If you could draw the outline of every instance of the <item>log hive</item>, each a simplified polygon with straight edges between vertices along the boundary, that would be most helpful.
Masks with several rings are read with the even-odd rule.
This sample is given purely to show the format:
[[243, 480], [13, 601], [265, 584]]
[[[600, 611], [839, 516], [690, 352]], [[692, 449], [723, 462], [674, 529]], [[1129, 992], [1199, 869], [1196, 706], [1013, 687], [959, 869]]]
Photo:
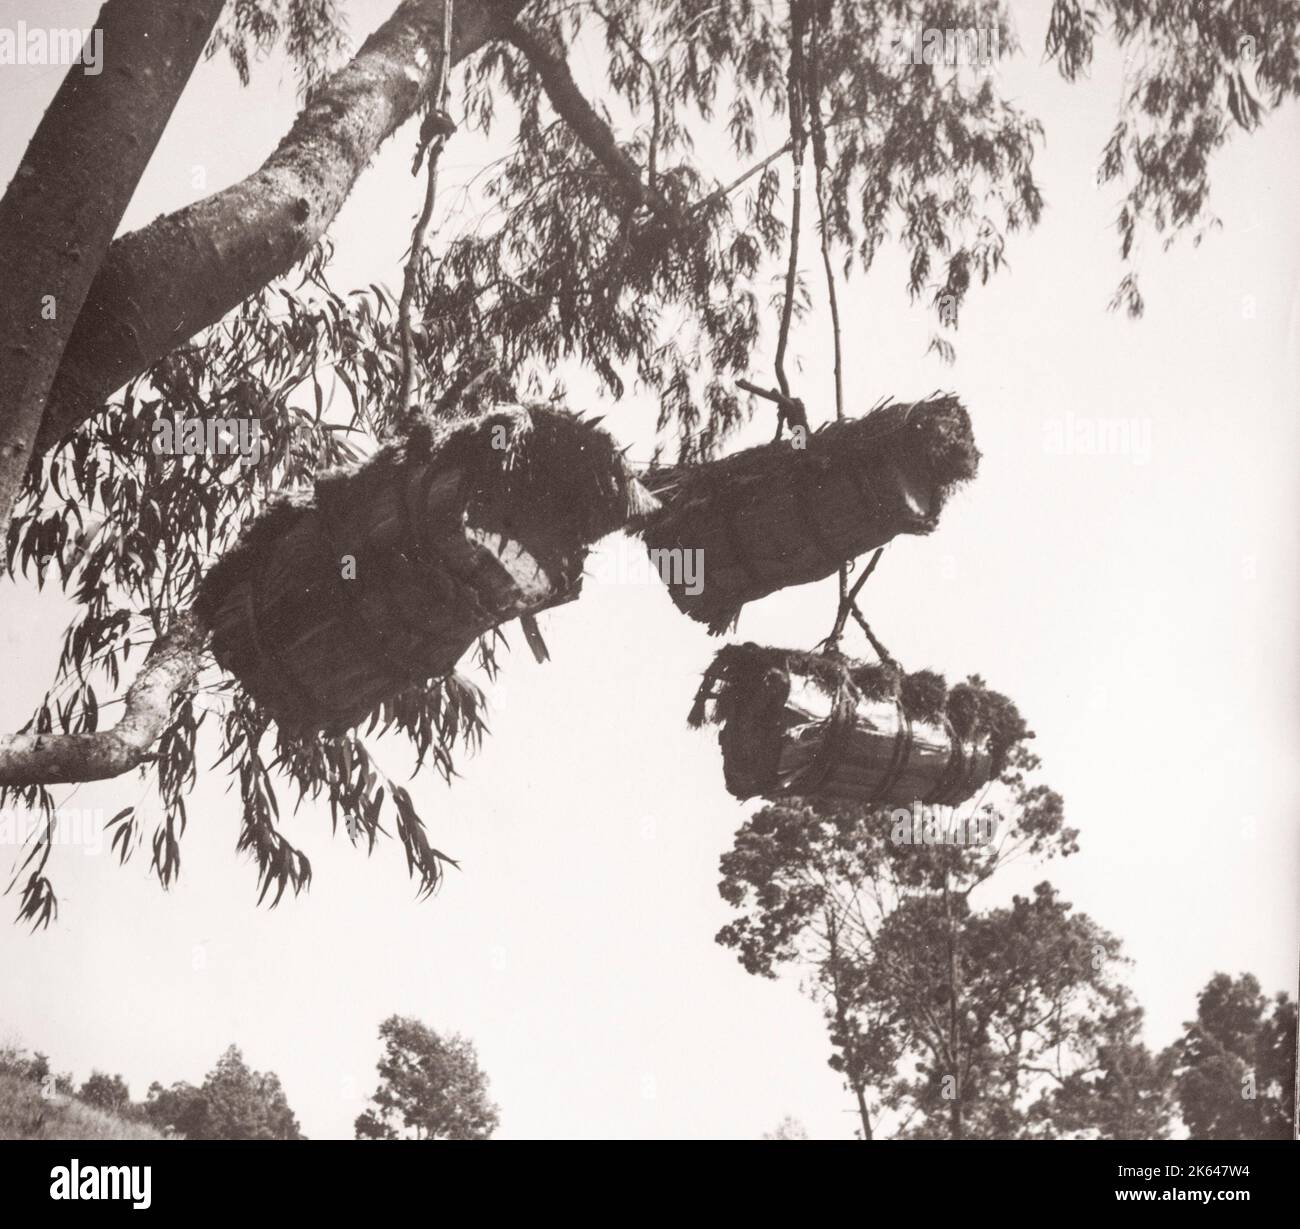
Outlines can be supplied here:
[[937, 395], [918, 402], [886, 404], [861, 417], [834, 422], [807, 436], [801, 449], [785, 439], [704, 464], [652, 470], [643, 479], [662, 504], [639, 528], [651, 552], [697, 551], [702, 584], [683, 585], [661, 571], [676, 607], [717, 634], [731, 627], [744, 604], [783, 588], [827, 578], [846, 562], [887, 543], [898, 535], [931, 533], [951, 490], [976, 474], [979, 458], [967, 413], [955, 396]]
[[203, 579], [195, 609], [211, 630], [214, 656], [285, 729], [337, 734], [364, 721], [384, 700], [449, 672], [480, 635], [506, 622], [577, 598], [588, 545], [654, 506], [607, 433], [569, 413], [549, 407], [504, 406], [444, 425], [423, 422], [364, 462], [321, 475], [312, 493], [280, 501], [259, 517]]
[[1003, 772], [1013, 746], [1030, 735], [1013, 703], [975, 679], [949, 689], [941, 676], [927, 670], [908, 675], [887, 666], [858, 663], [841, 657], [743, 644], [722, 648], [705, 675], [689, 718], [693, 726], [717, 722], [727, 790], [739, 799], [801, 797], [880, 808], [911, 807], [914, 803], [952, 805], [963, 803]]

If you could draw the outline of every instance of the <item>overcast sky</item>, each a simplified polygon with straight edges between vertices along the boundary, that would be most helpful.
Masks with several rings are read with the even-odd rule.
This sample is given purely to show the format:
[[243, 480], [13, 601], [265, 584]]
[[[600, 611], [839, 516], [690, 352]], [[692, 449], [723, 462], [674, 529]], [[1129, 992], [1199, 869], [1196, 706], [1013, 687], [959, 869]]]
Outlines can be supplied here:
[[[1224, 225], [1197, 250], [1148, 242], [1140, 260], [1147, 317], [1136, 324], [1104, 310], [1118, 276], [1114, 193], [1095, 188], [1095, 164], [1117, 109], [1118, 60], [1104, 56], [1089, 82], [1068, 87], [1038, 62], [1047, 5], [1016, 4], [1028, 56], [1002, 72], [1012, 92], [1048, 129], [1036, 169], [1048, 207], [1037, 231], [1010, 240], [1010, 270], [970, 295], [951, 368], [924, 354], [932, 322], [907, 300], [897, 251], [844, 291], [850, 406], [951, 388], [969, 406], [983, 460], [978, 480], [953, 499], [936, 534], [891, 545], [866, 592], [873, 627], [908, 668], [979, 674], [1018, 702], [1082, 845], [1077, 858], [1000, 875], [982, 903], [998, 903], [1043, 877], [1124, 941], [1152, 1045], [1167, 1045], [1213, 972], [1255, 972], [1268, 992], [1295, 988], [1300, 842], [1297, 837], [1297, 465], [1300, 110], [1293, 106], [1215, 161], [1213, 203]], [[223, 776], [208, 774], [192, 797], [181, 884], [168, 894], [149, 877], [147, 849], [123, 870], [109, 854], [60, 849], [52, 872], [62, 897], [59, 923], [37, 935], [0, 923], [0, 1032], [49, 1053], [56, 1069], [121, 1071], [139, 1097], [152, 1079], [198, 1081], [232, 1040], [256, 1068], [277, 1071], [308, 1135], [346, 1137], [373, 1084], [379, 1020], [396, 1011], [473, 1038], [502, 1109], [501, 1137], [755, 1137], [790, 1112], [816, 1137], [850, 1137], [855, 1118], [833, 1072], [819, 1012], [789, 983], [756, 980], [711, 939], [729, 913], [716, 892], [718, 858], [750, 809], [727, 796], [714, 734], [687, 730], [684, 715], [717, 642], [673, 608], [661, 586], [627, 581], [620, 538], [604, 544], [583, 598], [542, 618], [552, 662], [516, 650], [491, 692], [491, 735], [451, 790], [428, 778], [414, 783], [434, 844], [462, 862], [433, 901], [416, 902], [395, 842], [368, 859], [309, 807], [284, 822], [316, 871], [312, 891], [271, 911], [255, 907], [255, 870], [234, 855], [239, 810]], [[223, 59], [199, 67], [124, 220], [127, 230], [246, 175], [270, 152], [295, 113], [293, 82], [278, 60], [262, 66], [245, 92]], [[421, 185], [409, 176], [412, 130], [387, 144], [334, 225], [337, 289], [383, 280], [395, 288]], [[0, 596], [0, 720], [19, 726], [48, 682], [67, 605], [13, 585]], [[834, 619], [834, 581], [784, 592], [744, 611], [738, 638], [811, 648]], [[62, 70], [0, 68], [0, 183], [10, 176]], [[797, 335], [801, 390], [816, 423], [832, 414], [824, 310]], [[1136, 424], [1127, 455], [1079, 455], [1051, 447], [1061, 428], [1106, 419]], [[635, 393], [618, 405], [578, 395], [640, 458], [650, 454], [653, 407]], [[157, 802], [136, 777], [65, 791], [69, 805], [111, 814], [132, 802], [156, 815]], [[484, 160], [481, 142], [462, 132], [443, 158], [444, 205]], [[46, 23], [90, 26], [95, 3], [40, 4]], [[395, 6], [352, 3], [354, 45]], [[33, 5], [0, 1], [0, 26], [32, 18]], [[767, 412], [743, 443], [771, 433]]]

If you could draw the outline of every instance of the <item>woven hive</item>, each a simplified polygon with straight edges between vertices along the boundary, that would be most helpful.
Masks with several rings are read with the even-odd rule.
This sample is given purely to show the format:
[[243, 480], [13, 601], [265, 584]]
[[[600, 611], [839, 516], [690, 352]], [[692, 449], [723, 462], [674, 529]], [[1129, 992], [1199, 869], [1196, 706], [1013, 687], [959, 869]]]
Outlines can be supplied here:
[[727, 790], [737, 799], [806, 797], [885, 808], [962, 803], [1002, 773], [1013, 745], [1030, 736], [1013, 703], [974, 680], [949, 689], [939, 675], [926, 671], [908, 675], [882, 665], [866, 665], [837, 657], [745, 644], [722, 648], [704, 676], [689, 723], [718, 722]]
[[449, 672], [481, 634], [509, 621], [577, 598], [588, 545], [655, 505], [624, 463], [612, 439], [594, 425], [557, 408], [506, 406], [438, 428], [424, 423], [362, 464], [321, 475], [312, 494], [274, 505], [204, 577], [196, 609], [211, 631], [214, 656], [285, 729], [338, 733], [363, 721], [384, 699]]
[[733, 623], [744, 604], [784, 588], [826, 578], [846, 562], [901, 535], [931, 533], [952, 488], [975, 475], [979, 459], [967, 413], [955, 396], [936, 396], [922, 401], [885, 405], [862, 417], [834, 422], [807, 436], [803, 449], [784, 440], [742, 451], [712, 463], [650, 471], [643, 479], [663, 505], [640, 528], [653, 559], [670, 560], [653, 552], [696, 551], [702, 583], [680, 584], [661, 563], [660, 569], [677, 607], [718, 634]]

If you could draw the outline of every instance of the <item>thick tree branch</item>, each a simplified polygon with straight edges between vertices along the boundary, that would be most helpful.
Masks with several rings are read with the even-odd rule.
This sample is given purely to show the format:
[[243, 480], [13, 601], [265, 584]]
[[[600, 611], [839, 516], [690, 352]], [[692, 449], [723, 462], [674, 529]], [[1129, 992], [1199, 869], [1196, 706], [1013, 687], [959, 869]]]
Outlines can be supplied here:
[[118, 723], [109, 730], [93, 733], [69, 734], [23, 734], [0, 736], [0, 788], [90, 781], [114, 777], [134, 769], [151, 757], [151, 748], [169, 724], [174, 696], [192, 685], [200, 667], [207, 634], [192, 613], [177, 618], [153, 647], [126, 695], [124, 711]]
[[[57, 376], [37, 445], [43, 452], [86, 419], [116, 390], [180, 343], [216, 321], [306, 255], [333, 220], [358, 177], [384, 140], [415, 113], [438, 83], [443, 5], [437, 0], [404, 0], [392, 17], [369, 38], [357, 56], [316, 91], [285, 138], [260, 169], [241, 182], [117, 240], [92, 285]], [[482, 47], [523, 7], [524, 0], [485, 0], [457, 5], [451, 58], [454, 65]]]
[[87, 64], [72, 65], [34, 135], [0, 205], [0, 269], [4, 270], [5, 292], [0, 299], [0, 545], [5, 540], [14, 503], [32, 455], [50, 391], [82, 306], [125, 210], [220, 13], [224, 0], [199, 0], [186, 6], [137, 0], [107, 0], [96, 21], [101, 57], [98, 72], [86, 73]]

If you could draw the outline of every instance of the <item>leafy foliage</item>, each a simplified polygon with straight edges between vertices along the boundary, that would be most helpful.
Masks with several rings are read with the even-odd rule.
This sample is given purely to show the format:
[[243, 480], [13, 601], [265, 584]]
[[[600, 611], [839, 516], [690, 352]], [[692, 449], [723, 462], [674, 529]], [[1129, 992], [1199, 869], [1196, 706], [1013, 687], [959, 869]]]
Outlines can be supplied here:
[[244, 86], [250, 82], [250, 57], [263, 57], [280, 42], [300, 75], [303, 93], [308, 92], [324, 75], [346, 43], [344, 20], [336, 0], [233, 0], [225, 8], [208, 50], [210, 55], [223, 48], [227, 52]]
[[771, 1132], [764, 1133], [763, 1140], [808, 1140], [806, 1129], [800, 1121], [789, 1115], [785, 1115]]
[[1257, 979], [1248, 973], [1235, 978], [1219, 972], [1198, 995], [1196, 1019], [1185, 1024], [1183, 1034], [1168, 1051], [1165, 1059], [1172, 1065], [1181, 1115], [1193, 1139], [1291, 1139], [1294, 1130], [1297, 1010], [1295, 1001], [1280, 992], [1271, 1003], [1262, 993]]
[[83, 1083], [76, 1094], [79, 1100], [91, 1106], [119, 1114], [129, 1110], [131, 1104], [129, 1087], [121, 1075], [112, 1075], [96, 1070]]
[[71, 1075], [65, 1073], [57, 1075], [51, 1069], [48, 1056], [40, 1052], [29, 1052], [22, 1046], [14, 1042], [8, 1041], [0, 1045], [0, 1074], [69, 1095], [73, 1088]]
[[259, 1073], [249, 1069], [238, 1048], [232, 1044], [220, 1057], [199, 1088], [181, 1081], [166, 1089], [157, 1083], [151, 1084], [145, 1104], [145, 1115], [156, 1127], [170, 1129], [188, 1139], [231, 1139], [294, 1140], [304, 1138], [275, 1073]]
[[488, 1098], [488, 1079], [479, 1066], [472, 1042], [456, 1034], [444, 1038], [418, 1020], [392, 1015], [381, 1024], [379, 1032], [386, 1047], [378, 1065], [380, 1083], [369, 1108], [356, 1119], [356, 1139], [419, 1139], [480, 1140], [490, 1138], [498, 1124], [498, 1109]]
[[[196, 344], [178, 349], [124, 391], [121, 404], [106, 408], [51, 461], [10, 532], [12, 566], [41, 585], [52, 570], [79, 606], [66, 633], [54, 683], [24, 731], [92, 733], [99, 727], [98, 689], [105, 683], [116, 690], [131, 657], [164, 631], [171, 612], [190, 608], [207, 565], [233, 545], [243, 525], [274, 496], [307, 488], [316, 472], [357, 459], [366, 405], [382, 405], [398, 374], [397, 342], [391, 300], [380, 286], [343, 298], [331, 292], [322, 272], [330, 251], [322, 247], [302, 273], [315, 298], [300, 298], [284, 288], [265, 292]], [[437, 887], [446, 857], [431, 846], [408, 792], [380, 770], [362, 735], [396, 731], [411, 741], [417, 770], [426, 764], [450, 780], [455, 746], [477, 747], [484, 731], [481, 691], [455, 673], [401, 695], [374, 715], [367, 731], [311, 740], [277, 730], [230, 679], [208, 684], [198, 694], [179, 696], [147, 773], [156, 784], [164, 815], [150, 839], [152, 867], [165, 886], [179, 874], [187, 795], [199, 773], [199, 736], [205, 724], [218, 727], [217, 759], [238, 782], [243, 817], [237, 847], [254, 855], [261, 898], [277, 902], [288, 887], [298, 890], [310, 884], [310, 862], [278, 830], [277, 775], [298, 789], [296, 803], [324, 796], [334, 823], [373, 850], [387, 808], [422, 893]], [[229, 454], [159, 455], [152, 448], [154, 424], [160, 415], [172, 420], [252, 417], [259, 426], [263, 447], [254, 465]], [[43, 871], [53, 846], [54, 797], [43, 785], [7, 791], [46, 817], [18, 871], [25, 874], [19, 916], [38, 925], [52, 920], [56, 909], [53, 885]], [[125, 861], [142, 839], [135, 807], [114, 816], [113, 847]], [[478, 658], [492, 672], [495, 641], [483, 641]]]
[[[897, 243], [907, 257], [906, 293], [933, 306], [941, 330], [955, 330], [969, 291], [1005, 267], [1008, 237], [1040, 220], [1043, 202], [1032, 171], [1042, 126], [1002, 90], [995, 64], [1021, 51], [1005, 5], [997, 0], [794, 0], [790, 6], [693, 0], [605, 0], [575, 5], [554, 0], [525, 7], [526, 36], [498, 38], [462, 68], [459, 100], [469, 127], [508, 133], [509, 153], [481, 171], [441, 227], [443, 251], [416, 255], [413, 302], [417, 397], [426, 405], [490, 371], [521, 388], [559, 390], [559, 365], [581, 363], [617, 398], [636, 384], [658, 400], [660, 434], [673, 433], [681, 461], [711, 457], [752, 410], [733, 390], [770, 340], [766, 320], [811, 311], [813, 296], [791, 257], [793, 203], [803, 175], [802, 123], [811, 128], [826, 271], [869, 271], [884, 246]], [[25, 730], [95, 733], [125, 670], [193, 599], [199, 576], [273, 495], [304, 491], [318, 472], [374, 449], [390, 430], [402, 375], [400, 331], [390, 294], [377, 284], [340, 296], [328, 285], [328, 245], [304, 261], [299, 282], [273, 285], [153, 366], [32, 471], [5, 548], [11, 576], [59, 585], [77, 605], [50, 688]], [[1208, 226], [1209, 159], [1224, 142], [1300, 92], [1300, 9], [1278, 0], [1053, 0], [1044, 52], [1068, 81], [1085, 76], [1100, 39], [1109, 36], [1133, 63], [1099, 178], [1125, 192], [1117, 223], [1125, 272], [1116, 301], [1135, 314], [1142, 304], [1132, 263], [1144, 227], [1165, 237]], [[228, 680], [180, 698], [146, 775], [158, 790], [164, 816], [150, 838], [153, 868], [165, 884], [174, 881], [205, 721], [219, 739], [218, 759], [238, 782], [243, 814], [238, 846], [253, 853], [264, 900], [309, 883], [310, 863], [279, 832], [275, 778], [330, 801], [332, 815], [371, 847], [390, 813], [421, 892], [436, 887], [442, 863], [405, 791], [387, 781], [358, 732], [307, 746], [276, 732]], [[247, 80], [251, 59], [282, 44], [308, 90], [343, 47], [343, 14], [337, 0], [234, 0], [215, 38]], [[450, 778], [457, 746], [475, 746], [484, 732], [479, 691], [456, 676], [431, 680], [377, 715], [368, 734], [392, 728], [413, 740], [418, 760]], [[265, 450], [254, 465], [210, 453], [162, 459], [149, 446], [158, 416], [256, 419]], [[58, 908], [48, 869], [54, 797], [35, 784], [0, 794], [46, 817], [15, 877], [21, 919], [47, 924]], [[995, 30], [993, 66], [917, 64], [898, 51], [915, 27]], [[547, 93], [555, 84], [535, 43], [582, 76], [596, 126], [561, 119]], [[114, 847], [124, 859], [143, 838], [134, 807], [115, 816]], [[479, 660], [492, 670], [496, 639], [479, 644]], [[719, 141], [736, 164], [719, 175]], [[939, 335], [933, 348], [950, 357], [953, 343]]]
[[1153, 1055], [1141, 1040], [1142, 1009], [1121, 999], [1100, 1021], [1085, 1021], [1091, 1066], [1081, 1065], [1061, 1078], [1030, 1111], [1031, 1122], [1072, 1137], [1133, 1140], [1161, 1139], [1167, 1135], [1174, 1109], [1170, 1064], [1167, 1054]]
[[[1204, 0], [1054, 0], [1046, 47], [1067, 79], [1074, 80], [1090, 63], [1103, 12], [1110, 17], [1110, 34], [1126, 55], [1127, 73], [1118, 118], [1105, 146], [1098, 172], [1098, 182], [1123, 184], [1124, 196], [1117, 220], [1122, 260], [1132, 259], [1142, 227], [1150, 227], [1168, 248], [1182, 231], [1189, 230], [1198, 245], [1217, 220], [1208, 212], [1210, 160], [1235, 131], [1256, 129], [1267, 112], [1300, 95], [1300, 8], [1283, 0], [1236, 0], [1228, 4]], [[1122, 278], [1111, 304], [1136, 317], [1142, 313], [1143, 303], [1134, 272]]]
[[1003, 867], [1024, 855], [1047, 857], [1075, 852], [1075, 832], [1065, 826], [1060, 797], [1030, 778], [1037, 760], [1021, 749], [1006, 777], [1003, 796], [980, 807], [989, 820], [996, 818], [996, 839], [985, 845], [895, 843], [892, 816], [847, 808], [835, 814], [798, 806], [766, 806], [745, 823], [722, 862], [720, 892], [738, 913], [717, 935], [749, 972], [770, 977], [794, 969], [825, 1015], [832, 1051], [830, 1062], [857, 1098], [864, 1138], [886, 1124], [896, 1137], [1029, 1137], [1046, 1134], [1159, 1135], [1169, 1119], [1160, 1076], [1136, 1036], [1142, 1014], [1113, 973], [1121, 961], [1118, 941], [1066, 904], [1046, 882], [1005, 908], [975, 910], [970, 895]]

